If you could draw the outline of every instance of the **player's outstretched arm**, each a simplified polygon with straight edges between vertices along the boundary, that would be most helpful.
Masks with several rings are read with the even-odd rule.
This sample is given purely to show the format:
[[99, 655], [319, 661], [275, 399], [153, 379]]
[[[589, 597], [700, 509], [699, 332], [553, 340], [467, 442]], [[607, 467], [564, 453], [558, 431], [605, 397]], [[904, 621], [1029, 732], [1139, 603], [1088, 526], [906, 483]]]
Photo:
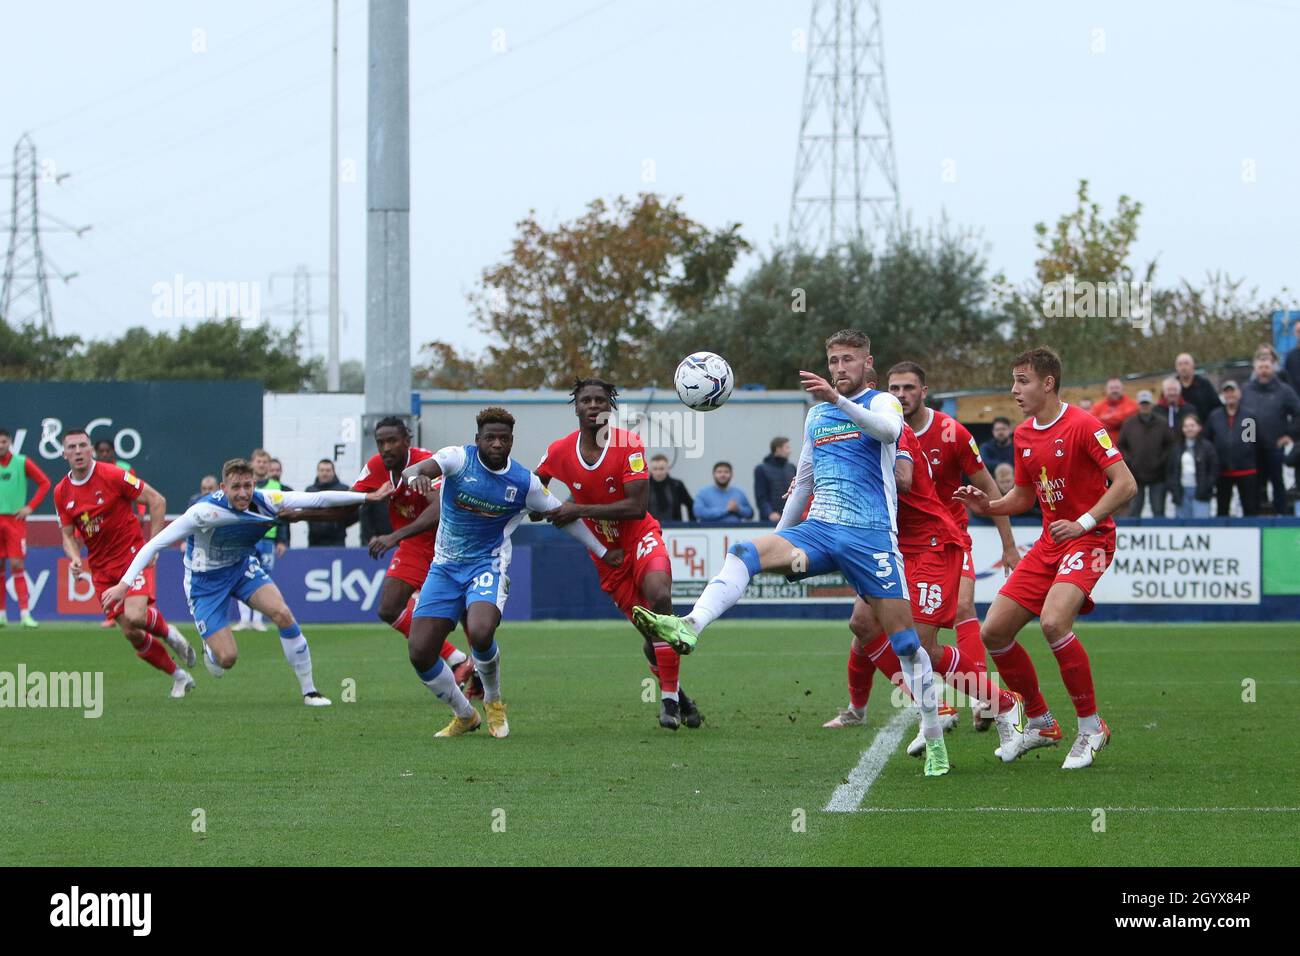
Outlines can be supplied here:
[[1006, 495], [999, 498], [990, 499], [986, 492], [973, 485], [966, 485], [957, 489], [952, 497], [965, 505], [975, 514], [984, 516], [1011, 515], [1020, 514], [1032, 508], [1036, 496], [1031, 486], [1018, 484]]
[[316, 492], [296, 491], [272, 492], [267, 495], [267, 502], [277, 514], [284, 509], [295, 509], [299, 511], [347, 506], [358, 506], [364, 502], [386, 500], [394, 490], [391, 482], [386, 482], [378, 489], [371, 492], [337, 491], [320, 491]]
[[408, 467], [401, 473], [401, 479], [417, 493], [428, 496], [433, 490], [433, 481], [440, 476], [457, 474], [465, 467], [467, 460], [464, 449], [458, 446], [449, 446], [439, 450], [431, 457]]
[[[615, 567], [622, 563], [622, 551], [617, 549], [612, 551], [597, 539], [584, 522], [574, 521], [560, 527], [562, 531], [584, 544], [594, 554]], [[562, 508], [562, 504], [534, 475], [525, 502], [527, 508], [545, 515]]]
[[897, 399], [888, 393], [880, 393], [873, 398], [869, 406], [863, 406], [838, 393], [829, 382], [814, 372], [800, 370], [801, 384], [814, 398], [833, 404], [856, 424], [879, 441], [890, 444], [897, 443], [902, 434], [903, 422], [902, 408]]
[[[100, 598], [105, 609], [121, 601], [135, 579], [154, 559], [156, 555], [164, 549], [185, 539], [200, 529], [199, 509], [206, 507], [201, 503], [188, 510], [164, 529], [149, 539], [137, 554], [119, 582], [104, 591]], [[204, 522], [209, 525], [216, 523], [231, 523], [240, 520], [237, 515], [228, 514], [225, 520], [212, 520]]]
[[649, 497], [649, 483], [646, 479], [623, 483], [624, 497], [617, 501], [604, 504], [579, 504], [571, 500], [563, 502], [559, 509], [546, 515], [547, 519], [557, 526], [561, 527], [580, 518], [615, 521], [624, 520], [637, 520], [645, 516], [647, 510]]
[[[1004, 515], [990, 515], [999, 535], [1003, 551], [1002, 558], [1004, 573], [1008, 574], [1019, 563], [1020, 555], [1008, 517]], [[1000, 494], [995, 481], [986, 468], [982, 468], [968, 476], [971, 484], [982, 491], [991, 500], [997, 498]]]
[[1065, 541], [1080, 537], [1127, 505], [1137, 494], [1137, 484], [1126, 463], [1120, 459], [1105, 469], [1105, 474], [1111, 485], [1099, 500], [1076, 521], [1059, 520], [1051, 523], [1048, 530], [1054, 540]]

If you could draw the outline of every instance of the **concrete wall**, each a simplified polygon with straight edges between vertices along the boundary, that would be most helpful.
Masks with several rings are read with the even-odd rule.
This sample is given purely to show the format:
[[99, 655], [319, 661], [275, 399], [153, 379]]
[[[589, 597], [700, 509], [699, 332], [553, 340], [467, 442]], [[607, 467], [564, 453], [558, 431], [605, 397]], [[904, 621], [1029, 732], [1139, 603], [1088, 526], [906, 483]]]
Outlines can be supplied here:
[[[343, 393], [319, 394], [281, 394], [265, 393], [263, 401], [263, 446], [284, 465], [284, 483], [299, 491], [315, 481], [316, 463], [323, 458], [331, 458], [341, 481], [350, 484], [357, 476], [363, 461], [361, 421], [364, 410], [364, 395]], [[307, 547], [307, 525], [298, 523], [291, 526], [291, 543], [293, 547]], [[359, 544], [359, 526], [353, 525], [349, 530], [347, 544]], [[365, 458], [374, 452], [373, 441], [365, 441]]]
[[[737, 391], [723, 408], [707, 413], [692, 413], [677, 399], [675, 392], [660, 390], [632, 390], [621, 395], [618, 425], [636, 430], [652, 455], [661, 452], [669, 457], [672, 475], [683, 481], [692, 493], [710, 483], [713, 462], [728, 459], [736, 471], [734, 481], [753, 502], [752, 470], [768, 452], [771, 438], [780, 435], [791, 438], [793, 460], [797, 460], [808, 403], [802, 391]], [[420, 441], [427, 448], [472, 442], [477, 412], [488, 405], [503, 405], [517, 418], [513, 457], [534, 468], [550, 442], [573, 431], [578, 426], [568, 393], [557, 391], [471, 391], [425, 390], [421, 392]]]

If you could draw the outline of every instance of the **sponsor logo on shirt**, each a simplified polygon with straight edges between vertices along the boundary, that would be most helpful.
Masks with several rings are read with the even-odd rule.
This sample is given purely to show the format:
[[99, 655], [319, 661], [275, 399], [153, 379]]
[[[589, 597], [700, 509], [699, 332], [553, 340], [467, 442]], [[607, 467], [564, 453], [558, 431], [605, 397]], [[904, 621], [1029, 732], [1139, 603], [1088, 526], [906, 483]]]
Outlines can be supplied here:
[[135, 475], [127, 471], [124, 475], [125, 482], [130, 485], [137, 488], [141, 486], [140, 479]]
[[862, 437], [862, 433], [856, 424], [852, 422], [844, 422], [830, 425], [820, 425], [814, 428], [813, 437], [815, 446], [846, 440], [858, 439]]
[[981, 462], [982, 461], [978, 447], [973, 437], [969, 439], [969, 445], [974, 455], [977, 462]]

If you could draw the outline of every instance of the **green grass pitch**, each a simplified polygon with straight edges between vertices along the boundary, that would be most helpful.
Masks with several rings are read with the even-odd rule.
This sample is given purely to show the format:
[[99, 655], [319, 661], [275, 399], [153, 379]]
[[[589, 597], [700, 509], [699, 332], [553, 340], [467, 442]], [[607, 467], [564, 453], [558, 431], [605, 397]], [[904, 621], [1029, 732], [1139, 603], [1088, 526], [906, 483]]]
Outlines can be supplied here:
[[[402, 639], [382, 626], [308, 626], [319, 687], [336, 701], [331, 709], [304, 708], [274, 633], [241, 633], [239, 665], [220, 682], [196, 667], [197, 690], [183, 702], [167, 699], [168, 680], [135, 658], [118, 631], [49, 622], [38, 631], [0, 630], [0, 671], [103, 671], [105, 704], [99, 720], [56, 709], [0, 709], [0, 864], [155, 865], [367, 864], [382, 865], [504, 864], [1237, 865], [1296, 863], [1298, 749], [1290, 738], [1300, 716], [1300, 664], [1294, 624], [1081, 626], [1113, 740], [1092, 769], [1062, 772], [1063, 748], [1038, 751], [1007, 767], [992, 756], [996, 733], [975, 734], [967, 715], [947, 738], [954, 771], [930, 780], [897, 746], [856, 812], [824, 812], [829, 800], [894, 713], [889, 686], [877, 677], [867, 727], [830, 732], [820, 726], [845, 700], [846, 627], [828, 623], [723, 621], [711, 628], [682, 669], [684, 684], [706, 714], [704, 729], [671, 733], [656, 726], [657, 703], [643, 702], [644, 663], [632, 628], [620, 622], [504, 624], [499, 635], [512, 736], [498, 742], [483, 731], [457, 740], [431, 738], [448, 716], [410, 671]], [[1050, 703], [1069, 734], [1075, 721], [1054, 663], [1037, 631], [1025, 633]], [[343, 680], [355, 680], [356, 703], [341, 703]], [[1242, 701], [1245, 678], [1255, 681], [1255, 702]], [[206, 828], [194, 832], [199, 808]]]

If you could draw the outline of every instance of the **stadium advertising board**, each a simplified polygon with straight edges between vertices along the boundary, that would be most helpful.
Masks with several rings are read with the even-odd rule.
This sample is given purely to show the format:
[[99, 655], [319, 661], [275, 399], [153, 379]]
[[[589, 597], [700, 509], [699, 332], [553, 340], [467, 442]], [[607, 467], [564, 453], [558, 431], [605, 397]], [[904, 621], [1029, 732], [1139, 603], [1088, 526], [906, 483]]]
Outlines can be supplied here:
[[[728, 549], [736, 542], [750, 540], [773, 531], [768, 527], [737, 527], [733, 528], [665, 528], [663, 534], [672, 564], [673, 587], [672, 592], [674, 604], [691, 604], [702, 591], [713, 573], [721, 566]], [[763, 573], [754, 578], [741, 600], [741, 604], [851, 603], [855, 595], [838, 571], [795, 582], [790, 582], [782, 575]]]
[[[169, 513], [183, 512], [190, 496], [197, 492], [202, 475], [219, 472], [223, 460], [248, 454], [262, 442], [262, 388], [259, 380], [201, 381], [178, 380], [122, 382], [0, 382], [0, 407], [5, 410], [4, 426], [13, 432], [14, 450], [30, 457], [55, 483], [68, 473], [62, 454], [62, 435], [67, 428], [87, 428], [92, 443], [105, 439], [113, 443], [115, 455], [167, 498]], [[37, 514], [53, 515], [52, 494], [38, 507]]]
[[[1114, 560], [1092, 594], [1096, 604], [1219, 604], [1255, 605], [1261, 603], [1260, 529], [1207, 526], [1144, 525], [1119, 527]], [[975, 597], [976, 603], [990, 603], [1004, 579], [1001, 567], [1001, 542], [993, 526], [974, 525], [970, 528], [977, 579]], [[1022, 554], [1040, 536], [1040, 526], [1014, 526], [1015, 537]]]

